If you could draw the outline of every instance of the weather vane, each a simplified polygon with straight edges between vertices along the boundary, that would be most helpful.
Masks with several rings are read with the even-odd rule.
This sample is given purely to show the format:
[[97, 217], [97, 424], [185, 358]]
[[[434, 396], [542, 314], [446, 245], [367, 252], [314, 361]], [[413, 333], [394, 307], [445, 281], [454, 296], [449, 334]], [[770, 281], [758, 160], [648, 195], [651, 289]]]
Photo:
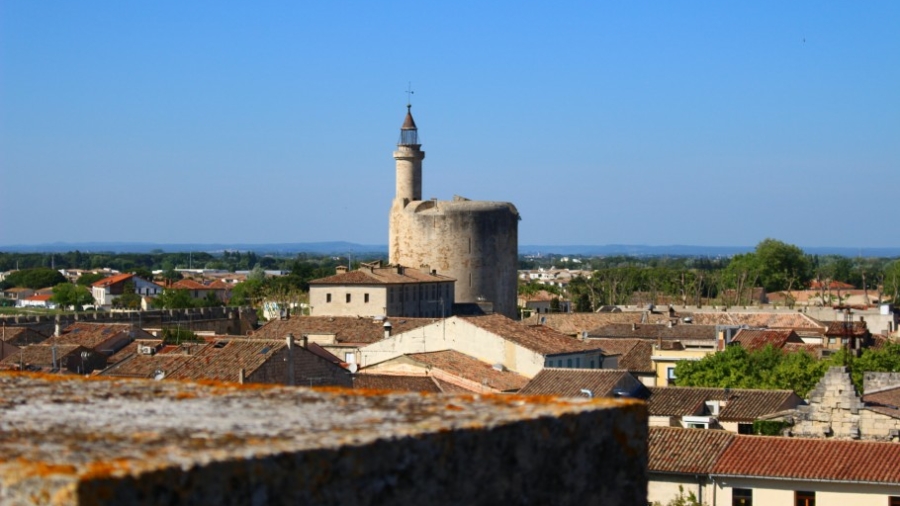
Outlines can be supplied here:
[[408, 97], [407, 103], [407, 107], [410, 108], [411, 106], [411, 95], [415, 93], [414, 92], [411, 88], [411, 82], [408, 82], [408, 89], [406, 93]]

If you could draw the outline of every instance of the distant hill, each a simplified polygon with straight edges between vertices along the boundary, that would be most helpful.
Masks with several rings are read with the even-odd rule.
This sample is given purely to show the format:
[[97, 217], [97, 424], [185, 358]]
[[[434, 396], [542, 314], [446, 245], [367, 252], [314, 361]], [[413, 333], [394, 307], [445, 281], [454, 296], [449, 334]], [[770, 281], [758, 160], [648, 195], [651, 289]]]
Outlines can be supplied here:
[[[299, 253], [327, 255], [366, 254], [387, 255], [388, 245], [367, 245], [341, 241], [329, 242], [253, 244], [233, 243], [216, 243], [212, 244], [186, 243], [177, 244], [110, 242], [65, 243], [59, 242], [47, 244], [0, 246], [0, 252], [35, 253], [59, 253], [71, 251], [124, 253], [177, 252], [193, 251], [215, 253], [225, 251], [252, 251], [258, 254], [293, 255]], [[519, 245], [520, 255], [534, 255], [611, 256], [615, 255], [644, 256], [730, 257], [736, 254], [754, 251], [754, 246], [702, 246], [680, 245], [651, 246], [646, 245]], [[900, 257], [900, 248], [801, 247], [807, 254], [876, 257]]]

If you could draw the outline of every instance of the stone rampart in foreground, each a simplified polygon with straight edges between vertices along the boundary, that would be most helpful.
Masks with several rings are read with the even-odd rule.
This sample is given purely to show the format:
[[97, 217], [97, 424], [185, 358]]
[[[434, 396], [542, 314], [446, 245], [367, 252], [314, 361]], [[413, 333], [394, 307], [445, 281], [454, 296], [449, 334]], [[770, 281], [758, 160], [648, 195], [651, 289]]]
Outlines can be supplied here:
[[644, 404], [635, 401], [537, 398], [506, 396], [446, 396], [240, 385], [89, 379], [7, 373], [0, 374], [0, 503], [7, 505], [38, 504], [81, 505], [183, 504], [252, 505], [279, 504], [595, 504], [646, 505], [647, 467], [647, 418]]

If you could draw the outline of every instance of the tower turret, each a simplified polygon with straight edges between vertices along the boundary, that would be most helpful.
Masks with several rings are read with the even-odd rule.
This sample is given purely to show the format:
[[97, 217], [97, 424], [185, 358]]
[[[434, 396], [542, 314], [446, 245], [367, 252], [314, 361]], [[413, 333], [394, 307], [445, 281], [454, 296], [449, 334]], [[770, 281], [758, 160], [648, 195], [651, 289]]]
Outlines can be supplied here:
[[396, 200], [417, 201], [422, 200], [422, 181], [421, 168], [425, 153], [420, 148], [418, 141], [417, 127], [411, 113], [411, 105], [407, 104], [408, 111], [401, 129], [400, 138], [397, 148], [393, 155], [396, 161]]

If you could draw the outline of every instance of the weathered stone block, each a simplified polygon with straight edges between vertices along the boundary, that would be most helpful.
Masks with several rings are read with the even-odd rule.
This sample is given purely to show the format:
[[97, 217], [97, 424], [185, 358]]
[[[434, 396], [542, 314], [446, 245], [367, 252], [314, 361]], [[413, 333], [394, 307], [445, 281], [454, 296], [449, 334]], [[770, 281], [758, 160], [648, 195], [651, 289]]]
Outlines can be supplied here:
[[510, 396], [454, 396], [378, 393], [340, 390], [121, 380], [115, 381], [0, 373], [0, 457], [0, 503], [5, 505], [260, 504], [595, 504], [646, 505], [647, 465], [647, 416], [645, 406], [637, 401], [537, 398]]

